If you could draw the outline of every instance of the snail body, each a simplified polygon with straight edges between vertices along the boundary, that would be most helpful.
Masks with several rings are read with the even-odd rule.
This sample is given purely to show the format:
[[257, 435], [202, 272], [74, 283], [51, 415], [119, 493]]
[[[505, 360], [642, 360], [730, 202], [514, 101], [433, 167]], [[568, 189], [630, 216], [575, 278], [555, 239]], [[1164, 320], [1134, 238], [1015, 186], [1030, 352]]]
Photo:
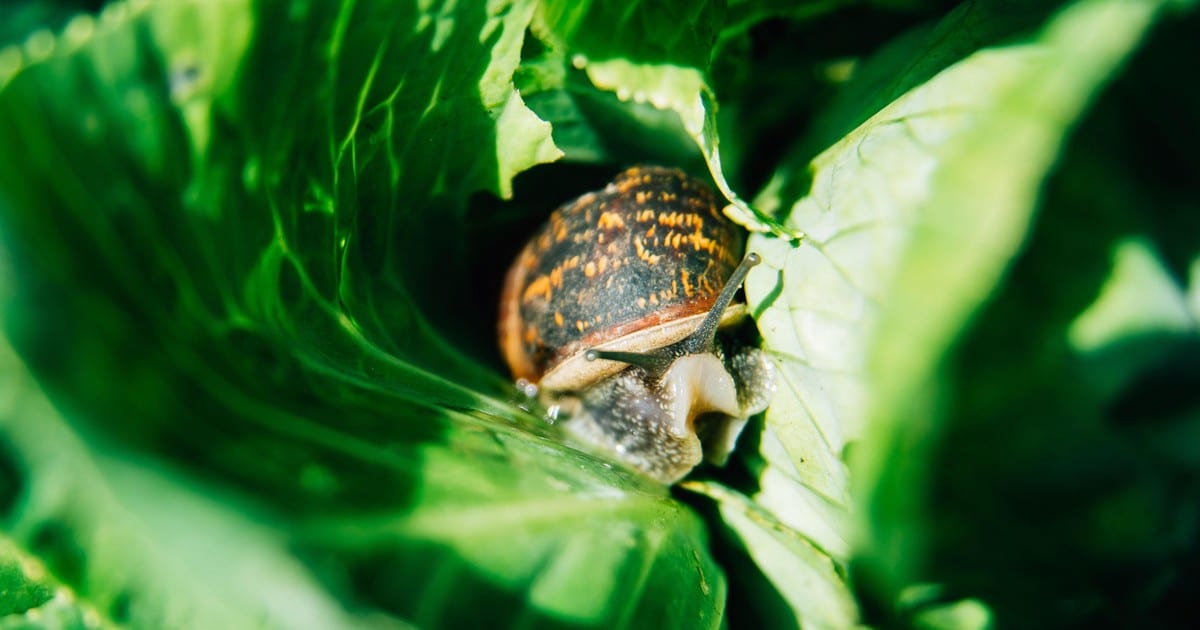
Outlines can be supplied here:
[[499, 329], [501, 349], [515, 379], [537, 385], [538, 396], [572, 434], [607, 451], [634, 468], [665, 483], [674, 483], [703, 460], [723, 464], [747, 419], [766, 408], [772, 388], [772, 366], [763, 352], [718, 332], [736, 325], [745, 315], [745, 305], [730, 305], [748, 270], [759, 261], [755, 254], [743, 257], [743, 234], [721, 212], [715, 195], [706, 184], [675, 169], [636, 166], [621, 173], [605, 189], [584, 195], [558, 208], [517, 257], [507, 275], [501, 299]]

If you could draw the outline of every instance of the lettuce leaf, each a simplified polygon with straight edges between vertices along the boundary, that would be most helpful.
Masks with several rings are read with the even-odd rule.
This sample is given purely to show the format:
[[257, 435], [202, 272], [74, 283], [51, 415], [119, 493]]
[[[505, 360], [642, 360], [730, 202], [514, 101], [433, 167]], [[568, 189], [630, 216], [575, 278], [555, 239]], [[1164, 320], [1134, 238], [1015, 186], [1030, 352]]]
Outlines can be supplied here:
[[[1195, 555], [1197, 384], [1200, 248], [1191, 180], [1197, 99], [1165, 62], [1194, 57], [1180, 0], [971, 1], [947, 12], [943, 2], [640, 1], [622, 4], [525, 0], [453, 1], [129, 0], [78, 14], [70, 3], [22, 2], [0, 36], [0, 324], [0, 622], [19, 626], [268, 627], [858, 627], [863, 625], [962, 628], [1083, 624], [1167, 616], [1184, 608]], [[660, 162], [710, 174], [764, 260], [745, 285], [762, 346], [777, 363], [777, 394], [765, 415], [751, 423], [727, 469], [702, 469], [674, 490], [648, 481], [557, 434], [508, 384], [493, 343], [496, 295], [505, 264], [546, 211], [633, 162]]]
[[[455, 326], [430, 321], [448, 279], [461, 272], [462, 231], [474, 194], [510, 195], [512, 175], [557, 155], [548, 126], [524, 106], [512, 80], [533, 2], [418, 7], [384, 3], [225, 2], [118, 3], [73, 20], [59, 36], [37, 33], [0, 80], [0, 142], [4, 248], [10, 262], [3, 324], [23, 360], [84, 440], [64, 457], [79, 464], [114, 457], [65, 485], [53, 458], [22, 457], [12, 464], [24, 480], [58, 486], [60, 502], [17, 502], [6, 515], [6, 527], [26, 546], [49, 528], [62, 533], [52, 549], [38, 548], [69, 588], [115, 623], [148, 626], [242, 627], [255, 618], [283, 627], [347, 625], [364, 606], [371, 624], [400, 619], [426, 627], [493, 621], [502, 609], [514, 624], [609, 626], [659, 619], [703, 627], [719, 625], [724, 599], [724, 578], [708, 554], [701, 522], [658, 486], [545, 436], [545, 425], [514, 407], [501, 375], [447, 340]], [[17, 453], [28, 455], [33, 444], [67, 441], [46, 412], [21, 410], [5, 434]], [[250, 546], [277, 550], [263, 576], [247, 575], [239, 560]], [[308, 609], [257, 596], [262, 581], [325, 612], [298, 623]], [[112, 522], [131, 534], [115, 546], [94, 540]], [[119, 550], [132, 561], [119, 573], [103, 558]], [[461, 606], [462, 598], [488, 598], [496, 607]], [[175, 506], [175, 496], [196, 495], [196, 509]], [[78, 549], [75, 571], [56, 548]], [[98, 507], [84, 497], [126, 497]], [[147, 474], [120, 463], [144, 458]], [[180, 561], [194, 573], [177, 576]]]

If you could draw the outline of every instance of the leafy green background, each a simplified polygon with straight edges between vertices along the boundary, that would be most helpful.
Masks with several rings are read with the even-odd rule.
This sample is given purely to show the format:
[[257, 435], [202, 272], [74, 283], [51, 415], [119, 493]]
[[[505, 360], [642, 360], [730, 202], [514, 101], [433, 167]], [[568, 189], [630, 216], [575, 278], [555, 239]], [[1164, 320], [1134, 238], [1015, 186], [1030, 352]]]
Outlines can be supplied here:
[[[6, 627], [775, 627], [922, 627], [1187, 626], [1200, 573], [1200, 199], [1195, 192], [1200, 97], [1183, 69], [1197, 54], [1195, 14], [1184, 0], [967, 1], [851, 0], [359, 2], [144, 0], [108, 3], [24, 0], [0, 9], [0, 624]], [[699, 470], [677, 488], [661, 488], [566, 440], [515, 399], [494, 346], [495, 307], [501, 275], [525, 237], [553, 207], [635, 162], [670, 163], [713, 178], [764, 259], [745, 291], [779, 380], [770, 410], [751, 424], [728, 468]]]

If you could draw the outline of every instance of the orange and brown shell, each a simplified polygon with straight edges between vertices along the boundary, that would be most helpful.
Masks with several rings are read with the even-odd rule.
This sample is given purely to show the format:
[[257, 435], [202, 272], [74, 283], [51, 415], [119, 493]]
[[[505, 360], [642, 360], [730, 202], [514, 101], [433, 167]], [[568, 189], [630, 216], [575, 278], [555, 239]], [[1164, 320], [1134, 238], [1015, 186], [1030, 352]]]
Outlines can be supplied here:
[[519, 255], [507, 275], [501, 298], [499, 332], [501, 349], [514, 377], [554, 389], [574, 388], [624, 367], [606, 360], [585, 368], [581, 377], [573, 367], [571, 378], [550, 378], [566, 362], [582, 366], [581, 352], [591, 347], [641, 352], [679, 340], [696, 328], [743, 256], [744, 236], [740, 229], [723, 215], [716, 195], [707, 184], [676, 169], [641, 166], [622, 171], [604, 190], [586, 194], [556, 209]]

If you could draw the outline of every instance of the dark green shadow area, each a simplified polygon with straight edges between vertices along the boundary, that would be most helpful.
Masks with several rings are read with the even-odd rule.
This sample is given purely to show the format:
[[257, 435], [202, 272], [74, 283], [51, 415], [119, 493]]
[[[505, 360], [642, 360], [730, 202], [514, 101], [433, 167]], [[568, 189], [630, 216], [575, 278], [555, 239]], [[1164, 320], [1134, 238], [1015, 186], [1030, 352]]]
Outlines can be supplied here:
[[846, 136], [868, 119], [909, 91], [925, 83], [940, 72], [974, 53], [987, 48], [1021, 44], [1036, 35], [1035, 31], [1064, 3], [1021, 0], [1016, 2], [966, 2], [937, 22], [926, 27], [917, 27], [898, 37], [858, 64], [853, 76], [821, 110], [823, 114], [814, 119], [809, 127], [813, 131], [787, 152], [778, 171], [789, 175], [777, 197], [785, 202], [784, 208], [790, 210], [794, 201], [808, 194], [812, 185], [812, 174], [808, 166], [817, 155]]
[[731, 7], [710, 74], [717, 95], [723, 171], [733, 187], [748, 200], [754, 198], [782, 162], [836, 96], [845, 79], [835, 71], [853, 60], [860, 65], [888, 42], [944, 14], [949, 7], [878, 7], [856, 2], [835, 3], [767, 3], [747, 2]]
[[0, 515], [6, 515], [13, 510], [26, 486], [27, 481], [24, 473], [11, 446], [4, 442], [0, 442]]
[[0, 4], [0, 47], [21, 43], [29, 34], [39, 29], [46, 29], [57, 31], [64, 27], [71, 18], [80, 13], [96, 13], [108, 0], [10, 0]]

